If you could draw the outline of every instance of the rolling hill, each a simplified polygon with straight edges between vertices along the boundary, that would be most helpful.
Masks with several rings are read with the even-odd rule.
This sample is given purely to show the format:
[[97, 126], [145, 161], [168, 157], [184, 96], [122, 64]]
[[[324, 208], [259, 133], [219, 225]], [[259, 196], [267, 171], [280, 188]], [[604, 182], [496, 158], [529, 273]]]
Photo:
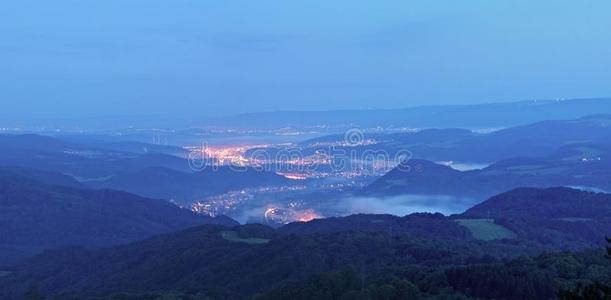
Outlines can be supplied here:
[[[459, 215], [450, 217], [428, 214], [414, 214], [402, 218], [385, 215], [361, 215], [291, 224], [276, 230], [260, 225], [229, 227], [218, 225], [206, 225], [160, 235], [129, 244], [98, 250], [90, 250], [74, 247], [46, 252], [17, 266], [0, 279], [0, 298], [17, 299], [33, 284], [37, 284], [45, 295], [63, 297], [128, 297], [142, 299], [176, 296], [192, 299], [199, 297], [242, 299], [258, 296], [264, 299], [303, 299], [324, 297], [325, 293], [345, 293], [353, 289], [374, 293], [399, 293], [407, 288], [421, 297], [469, 295], [478, 298], [497, 298], [499, 294], [513, 298], [553, 298], [558, 290], [573, 287], [581, 280], [606, 280], [611, 273], [611, 264], [597, 248], [601, 246], [604, 235], [608, 233], [611, 196], [561, 188], [548, 189], [519, 189], [499, 195]], [[479, 239], [470, 235], [472, 227], [461, 224], [460, 220], [479, 220], [485, 217], [493, 218], [498, 225], [516, 232], [514, 236], [497, 239]], [[578, 253], [544, 254], [538, 257], [517, 258], [523, 255], [535, 255], [543, 251], [595, 248]], [[583, 227], [546, 227], [554, 219], [569, 224], [587, 219]], [[587, 237], [578, 237], [586, 227], [598, 234]]]
[[147, 197], [172, 200], [182, 203], [190, 203], [194, 200], [213, 195], [225, 193], [229, 191], [255, 187], [284, 185], [291, 184], [292, 180], [271, 172], [264, 172], [249, 168], [238, 170], [227, 167], [207, 168], [201, 171], [188, 173], [160, 167], [151, 167], [132, 173], [117, 175], [105, 181], [92, 183], [89, 185], [99, 188], [107, 188], [125, 191]]
[[514, 158], [503, 160], [482, 169], [463, 171], [459, 171], [447, 166], [424, 160], [414, 159], [406, 161], [371, 184], [364, 189], [365, 194], [384, 196], [406, 194], [443, 195], [472, 198], [475, 202], [480, 201], [499, 193], [519, 187], [543, 187], [564, 186], [603, 191], [611, 191], [611, 184], [607, 179], [611, 174], [611, 161], [609, 157], [608, 146], [582, 145], [578, 144], [564, 147], [547, 158]]
[[[435, 161], [452, 161], [472, 163], [493, 163], [501, 160], [519, 157], [538, 157], [545, 158], [555, 153], [559, 148], [573, 144], [586, 144], [601, 145], [610, 144], [611, 138], [611, 115], [605, 114], [599, 114], [568, 120], [550, 120], [512, 127], [505, 128], [487, 133], [472, 132], [468, 130], [448, 128], [442, 129], [424, 129], [420, 131], [401, 133], [364, 133], [363, 138], [372, 139], [376, 143], [350, 146], [333, 145], [336, 151], [343, 150], [360, 155], [369, 152], [377, 153], [383, 151], [393, 158], [397, 152], [407, 150], [411, 152], [413, 158]], [[324, 151], [329, 147], [328, 143], [344, 141], [344, 134], [323, 137], [306, 141], [300, 145], [309, 153]]]
[[35, 255], [46, 249], [75, 245], [90, 247], [103, 247], [130, 242], [157, 234], [208, 223], [235, 225], [235, 221], [225, 217], [213, 218], [195, 214], [164, 201], [148, 199], [123, 192], [108, 190], [96, 190], [44, 184], [37, 181], [5, 173], [0, 176], [0, 265], [14, 264], [19, 260]]
[[392, 235], [407, 235], [425, 238], [433, 236], [442, 239], [470, 239], [471, 236], [466, 229], [440, 214], [416, 213], [401, 217], [390, 215], [369, 215], [365, 214], [331, 218], [317, 219], [307, 222], [298, 222], [290, 223], [279, 228], [278, 231], [284, 234], [308, 234], [323, 233], [327, 234], [332, 233], [354, 230], [369, 232], [385, 232]]
[[208, 126], [220, 126], [240, 128], [283, 128], [288, 126], [299, 128], [310, 128], [318, 126], [347, 128], [354, 127], [379, 127], [442, 128], [452, 127], [476, 129], [485, 128], [496, 128], [516, 126], [541, 121], [543, 116], [550, 120], [557, 120], [578, 118], [582, 116], [611, 111], [611, 99], [598, 98], [598, 99], [540, 100], [499, 103], [491, 103], [467, 105], [453, 105], [421, 106], [403, 109], [391, 109], [387, 110], [377, 109], [322, 111], [285, 111], [262, 113], [252, 113], [220, 118], [206, 122]]
[[[79, 181], [82, 185], [94, 188], [106, 188], [126, 191], [146, 197], [170, 200], [171, 199], [184, 203], [207, 196], [225, 193], [229, 191], [262, 186], [290, 184], [291, 180], [271, 172], [264, 172], [249, 168], [232, 169], [228, 167], [209, 168], [196, 172], [191, 169], [187, 158], [164, 154], [173, 151], [185, 155], [176, 147], [150, 145], [132, 142], [97, 142], [73, 138], [76, 142], [38, 135], [0, 135], [0, 166], [12, 166], [23, 169], [38, 169], [67, 175]], [[144, 152], [141, 147], [151, 148]]]
[[454, 217], [462, 219], [493, 219], [495, 223], [504, 227], [517, 234], [518, 238], [537, 242], [543, 244], [550, 244], [563, 249], [578, 249], [586, 245], [602, 245], [605, 237], [611, 235], [611, 194], [589, 192], [566, 188], [549, 188], [545, 189], [525, 188], [519, 188], [493, 197], [469, 209], [462, 214]]
[[82, 181], [103, 180], [115, 175], [130, 172], [135, 172], [148, 167], [163, 167], [186, 172], [191, 171], [188, 162], [185, 158], [154, 152], [140, 153], [124, 152], [87, 145], [45, 136], [27, 134], [29, 135], [0, 135], [0, 165], [31, 168], [67, 174]]

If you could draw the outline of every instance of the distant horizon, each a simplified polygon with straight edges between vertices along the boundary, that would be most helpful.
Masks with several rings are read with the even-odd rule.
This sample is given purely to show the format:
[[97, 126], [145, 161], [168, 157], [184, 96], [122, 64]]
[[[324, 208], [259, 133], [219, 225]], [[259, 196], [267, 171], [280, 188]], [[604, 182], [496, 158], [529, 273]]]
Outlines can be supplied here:
[[[207, 116], [199, 114], [126, 114], [83, 116], [51, 116], [30, 117], [16, 116], [0, 119], [0, 132], [21, 131], [28, 132], [45, 131], [59, 129], [70, 131], [122, 130], [131, 128], [172, 130], [194, 128], [223, 129], [237, 129], [244, 130], [249, 128], [266, 130], [284, 128], [302, 129], [312, 126], [344, 127], [350, 123], [358, 123], [365, 128], [369, 126], [405, 126], [417, 128], [425, 124], [423, 128], [438, 128], [439, 120], [435, 121], [441, 117], [454, 127], [467, 128], [474, 130], [503, 127], [507, 125], [514, 126], [540, 119], [537, 115], [546, 111], [543, 106], [521, 107], [520, 104], [548, 104], [555, 107], [552, 119], [572, 119], [589, 115], [595, 115], [611, 109], [611, 97], [595, 97], [589, 98], [554, 99], [537, 99], [480, 103], [416, 105], [398, 108], [352, 108], [328, 110], [289, 110], [261, 111], [220, 116]], [[523, 116], [522, 121], [508, 123], [506, 117], [501, 117], [507, 109], [514, 110], [513, 115], [520, 111]], [[478, 116], [479, 121], [473, 120], [473, 115], [480, 107], [487, 107], [488, 113]], [[570, 105], [555, 106], [554, 103], [566, 103]], [[493, 121], [495, 120], [506, 119], [505, 121]], [[442, 114], [435, 116], [430, 114]]]
[[181, 115], [169, 113], [165, 114], [161, 113], [129, 113], [123, 114], [87, 115], [59, 116], [55, 113], [54, 116], [46, 115], [30, 116], [24, 118], [20, 116], [12, 119], [8, 118], [9, 113], [5, 116], [0, 116], [6, 120], [16, 122], [18, 121], [27, 122], [22, 119], [32, 119], [31, 122], [46, 121], [57, 121], [62, 120], [71, 121], [85, 119], [135, 118], [157, 118], [162, 120], [186, 118], [184, 119], [201, 118], [209, 121], [218, 119], [233, 118], [244, 116], [255, 115], [293, 113], [319, 113], [369, 111], [389, 111], [406, 110], [430, 107], [450, 107], [454, 106], [458, 107], [463, 106], [467, 107], [471, 106], [504, 104], [511, 104], [533, 102], [575, 101], [600, 100], [607, 100], [611, 101], [611, 95], [608, 96], [585, 97], [569, 98], [551, 98], [529, 99], [502, 101], [487, 101], [472, 103], [440, 103], [416, 105], [409, 105], [401, 107], [349, 107], [334, 109], [322, 109], [318, 110], [314, 109], [304, 110], [266, 110], [214, 115], [209, 115], [194, 113]]

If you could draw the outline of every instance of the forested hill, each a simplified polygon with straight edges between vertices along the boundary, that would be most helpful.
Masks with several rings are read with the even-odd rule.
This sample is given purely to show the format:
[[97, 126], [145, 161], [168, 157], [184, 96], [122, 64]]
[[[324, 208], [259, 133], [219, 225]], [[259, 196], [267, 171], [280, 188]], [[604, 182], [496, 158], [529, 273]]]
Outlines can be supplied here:
[[[487, 299], [553, 299], [559, 292], [575, 288], [579, 282], [608, 284], [611, 273], [611, 264], [602, 251], [605, 233], [610, 227], [603, 227], [610, 212], [606, 202], [609, 196], [561, 188], [545, 189], [518, 189], [495, 197], [462, 215], [447, 217], [435, 214], [415, 214], [403, 217], [383, 215], [361, 215], [291, 224], [277, 230], [261, 225], [226, 226], [206, 225], [157, 236], [139, 242], [98, 250], [71, 248], [46, 252], [15, 267], [10, 274], [0, 278], [0, 298], [18, 299], [31, 287], [38, 286], [39, 292], [49, 296], [70, 297], [111, 297], [103, 299], [154, 299], [173, 296], [182, 299], [248, 299], [256, 296], [267, 299], [352, 299], [358, 295], [364, 299], [414, 299], [436, 297], [444, 299], [462, 299], [466, 296]], [[580, 248], [580, 252], [537, 255], [544, 251], [557, 252], [564, 247]], [[568, 209], [576, 203], [590, 209], [580, 211]], [[586, 238], [582, 230], [600, 231]], [[522, 213], [532, 206], [535, 213]], [[600, 242], [593, 242], [594, 236], [600, 236]]]
[[469, 220], [462, 224], [473, 224], [473, 220], [493, 220], [495, 224], [503, 227], [516, 234], [519, 239], [529, 240], [546, 245], [552, 245], [557, 249], [579, 249], [586, 245], [593, 247], [604, 244], [605, 236], [611, 236], [611, 194], [596, 193], [566, 188], [549, 188], [545, 189], [521, 188], [515, 190], [498, 195], [473, 207], [455, 218]]
[[[123, 192], [107, 190], [92, 190], [44, 184], [38, 181], [12, 175], [0, 177], [0, 265], [7, 265], [40, 252], [45, 249], [74, 245], [97, 247], [114, 245], [133, 241], [154, 235], [208, 223], [219, 223], [231, 226], [238, 223], [228, 218], [212, 218], [196, 214], [178, 207], [165, 201], [144, 198]], [[38, 173], [33, 171], [39, 179], [45, 177], [46, 172]]]
[[479, 217], [510, 218], [531, 219], [529, 220], [542, 219], [565, 219], [569, 218], [580, 219], [600, 219], [611, 218], [611, 194], [590, 192], [569, 188], [557, 187], [544, 189], [530, 188], [519, 188], [493, 197], [488, 200], [476, 205], [465, 212], [462, 216]]
[[276, 235], [271, 228], [242, 226], [231, 228], [215, 225], [206, 225], [175, 233], [158, 236], [128, 245], [93, 251], [77, 248], [49, 251], [17, 267], [13, 274], [0, 278], [0, 296], [4, 299], [19, 299], [28, 290], [38, 286], [39, 293], [64, 299], [78, 296], [82, 299], [162, 299], [172, 296], [181, 299], [249, 299], [258, 295], [264, 299], [355, 299], [348, 296], [356, 292], [370, 295], [363, 299], [389, 299], [382, 295], [391, 295], [391, 299], [420, 299], [434, 297], [445, 299], [465, 299], [464, 295], [488, 299], [504, 295], [509, 299], [546, 299], [554, 297], [557, 291], [574, 287], [578, 281], [589, 282], [606, 280], [611, 274], [611, 264], [600, 250], [546, 255], [536, 258], [516, 258], [529, 253], [523, 244], [423, 238], [398, 234], [391, 237], [385, 232], [346, 231], [331, 233]]

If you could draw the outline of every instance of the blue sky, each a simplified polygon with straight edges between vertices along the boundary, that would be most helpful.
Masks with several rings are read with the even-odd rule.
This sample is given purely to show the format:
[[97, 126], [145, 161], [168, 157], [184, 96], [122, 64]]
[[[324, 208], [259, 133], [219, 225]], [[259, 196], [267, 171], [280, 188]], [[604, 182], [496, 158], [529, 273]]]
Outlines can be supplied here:
[[275, 110], [320, 110], [350, 108], [396, 108], [427, 104], [472, 103], [550, 98], [597, 97], [611, 96], [611, 1], [519, 1], [455, 1], [369, 1], [347, 0], [270, 1], [142, 0], [65, 0], [43, 1], [20, 0], [0, 2], [0, 116], [83, 116], [139, 114], [212, 115]]

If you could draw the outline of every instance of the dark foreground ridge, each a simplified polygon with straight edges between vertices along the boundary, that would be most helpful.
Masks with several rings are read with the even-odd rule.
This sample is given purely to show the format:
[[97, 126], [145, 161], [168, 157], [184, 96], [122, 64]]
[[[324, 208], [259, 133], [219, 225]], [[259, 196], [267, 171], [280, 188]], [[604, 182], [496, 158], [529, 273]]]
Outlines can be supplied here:
[[[575, 288], [578, 284], [609, 283], [611, 264], [603, 252], [604, 236], [610, 233], [611, 195], [586, 192], [563, 188], [537, 189], [516, 189], [493, 198], [459, 215], [450, 217], [434, 214], [415, 214], [403, 217], [384, 215], [361, 215], [290, 224], [277, 230], [261, 225], [226, 226], [206, 225], [154, 237], [126, 245], [97, 250], [71, 248], [46, 252], [15, 267], [11, 274], [0, 278], [0, 298], [17, 299], [33, 286], [46, 295], [69, 299], [73, 296], [109, 299], [157, 299], [173, 295], [181, 299], [244, 299], [254, 297], [264, 299], [414, 299], [430, 297], [461, 299], [466, 297], [518, 299], [546, 299], [555, 297], [557, 292]], [[482, 230], [501, 230], [512, 234], [490, 239], [482, 238]], [[564, 248], [579, 249], [578, 253], [560, 252]], [[541, 254], [544, 250], [556, 254]]]
[[19, 260], [39, 253], [43, 250], [65, 246], [78, 245], [89, 247], [103, 247], [131, 242], [158, 234], [169, 232], [209, 223], [222, 224], [230, 226], [238, 224], [227, 217], [213, 218], [195, 214], [190, 211], [180, 208], [166, 201], [149, 199], [123, 192], [108, 190], [95, 190], [45, 184], [28, 178], [15, 176], [16, 171], [45, 181], [57, 183], [60, 179], [67, 184], [72, 182], [62, 175], [55, 173], [10, 168], [0, 169], [0, 265], [14, 264]]

